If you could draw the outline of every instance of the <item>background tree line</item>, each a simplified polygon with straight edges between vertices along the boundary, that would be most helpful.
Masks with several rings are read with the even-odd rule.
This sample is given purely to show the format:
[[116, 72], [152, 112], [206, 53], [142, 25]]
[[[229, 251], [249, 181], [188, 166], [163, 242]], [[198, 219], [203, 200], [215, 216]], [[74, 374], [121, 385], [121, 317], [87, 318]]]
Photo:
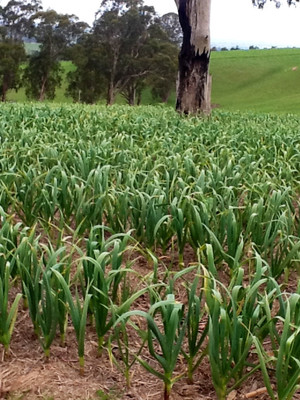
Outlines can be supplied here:
[[[38, 100], [53, 99], [55, 95], [55, 89], [61, 85], [63, 71], [61, 65], [61, 60], [71, 60], [75, 67], [67, 76], [67, 93], [75, 101], [94, 103], [104, 98], [109, 105], [114, 103], [117, 95], [122, 95], [130, 105], [140, 104], [142, 91], [146, 87], [151, 88], [152, 95], [164, 102], [168, 100], [169, 94], [175, 87], [177, 71], [178, 52], [182, 38], [182, 33], [177, 14], [170, 13], [158, 18], [153, 7], [145, 6], [142, 0], [103, 0], [97, 13], [92, 28], [73, 15], [59, 14], [53, 10], [44, 10], [40, 0], [11, 0], [4, 6], [0, 6], [0, 88], [2, 101], [6, 100], [8, 90], [25, 87], [27, 98]], [[30, 55], [26, 55], [24, 42], [29, 40], [37, 42], [37, 50]]]

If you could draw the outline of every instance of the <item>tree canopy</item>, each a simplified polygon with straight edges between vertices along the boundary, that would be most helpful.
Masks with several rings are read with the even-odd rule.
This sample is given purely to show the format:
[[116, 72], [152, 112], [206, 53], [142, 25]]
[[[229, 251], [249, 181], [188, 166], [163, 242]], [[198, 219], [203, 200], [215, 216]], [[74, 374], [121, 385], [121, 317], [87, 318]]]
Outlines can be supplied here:
[[72, 51], [72, 59], [77, 69], [69, 74], [69, 87], [68, 91], [74, 99], [80, 97], [82, 101], [93, 102], [104, 96], [108, 105], [113, 104], [117, 95], [121, 94], [130, 105], [139, 104], [141, 92], [146, 83], [153, 87], [159, 85], [156, 75], [162, 76], [161, 67], [166, 71], [165, 77], [161, 79], [161, 88], [164, 92], [160, 97], [167, 98], [171, 86], [175, 87], [176, 74], [174, 70], [178, 51], [176, 45], [164, 30], [160, 20], [157, 16], [153, 7], [145, 6], [141, 0], [124, 1], [120, 0], [113, 1], [103, 0], [92, 29], [86, 36]]
[[9, 89], [18, 89], [21, 83], [20, 74], [20, 66], [21, 62], [25, 60], [25, 50], [23, 44], [19, 42], [15, 41], [11, 39], [5, 39], [0, 42], [0, 81], [1, 97], [1, 101], [6, 101], [6, 96]]
[[[265, 5], [268, 1], [268, 0], [252, 0], [253, 5], [259, 7], [257, 8], [263, 9]], [[288, 5], [290, 6], [294, 4], [295, 6], [295, 2], [299, 2], [299, 0], [286, 0]], [[276, 7], [279, 8], [280, 8], [281, 4], [281, 2], [277, 0], [270, 0], [274, 2]]]
[[[143, 90], [146, 86], [154, 97], [166, 102], [178, 76], [176, 109], [183, 113], [210, 113], [211, 78], [209, 73], [210, 51], [210, 14], [211, 0], [175, 0], [179, 13], [168, 13], [159, 18], [153, 7], [145, 5], [143, 0], [102, 0], [92, 28], [73, 15], [60, 14], [53, 10], [43, 11], [41, 0], [9, 0], [5, 6], [0, 6], [0, 80], [2, 91], [1, 99], [5, 101], [8, 90], [13, 88], [17, 89], [23, 83], [26, 87], [26, 94], [31, 98], [42, 100], [54, 98], [56, 89], [62, 82], [61, 60], [73, 61], [74, 67], [68, 75], [68, 84], [67, 93], [76, 101], [94, 103], [105, 97], [107, 104], [113, 104], [117, 96], [122, 96], [130, 105], [139, 104]], [[25, 59], [23, 40], [31, 40], [37, 43], [36, 51]], [[256, 7], [263, 9], [268, 0], [248, 0]], [[290, 7], [300, 0], [285, 0]], [[282, 2], [275, 0], [269, 0], [278, 8]], [[179, 74], [177, 71], [179, 48]], [[26, 64], [23, 68], [19, 67], [25, 60]]]
[[5, 35], [10, 39], [22, 41], [23, 38], [28, 35], [31, 28], [31, 17], [37, 13], [38, 11], [42, 10], [41, 1], [39, 0], [11, 0], [3, 7], [0, 6], [0, 24], [1, 28], [5, 31]]
[[60, 85], [62, 80], [61, 76], [62, 72], [60, 61], [64, 55], [67, 47], [77, 42], [78, 38], [83, 34], [87, 27], [87, 24], [80, 22], [75, 15], [59, 14], [53, 10], [47, 11], [40, 11], [31, 16], [30, 21], [31, 30], [30, 34], [40, 45], [40, 50], [31, 56], [27, 67], [24, 74], [24, 79], [26, 87], [26, 93], [29, 97], [42, 101], [46, 98], [53, 99], [55, 95], [55, 88]]
[[[4, 6], [0, 6], [0, 53], [5, 54], [0, 61], [1, 79], [4, 80], [2, 100], [5, 100], [7, 91], [12, 88], [18, 88], [22, 82], [26, 89], [27, 97], [41, 101], [54, 98], [56, 89], [62, 82], [61, 60], [71, 60], [75, 66], [68, 75], [67, 94], [75, 100], [90, 103], [96, 102], [105, 97], [108, 104], [113, 104], [117, 95], [122, 95], [129, 104], [136, 104], [140, 102], [143, 88], [149, 87], [153, 96], [166, 101], [172, 89], [175, 88], [177, 56], [181, 37], [179, 21], [177, 14], [169, 14], [160, 18], [152, 7], [146, 6], [143, 0], [102, 0], [92, 28], [73, 15], [60, 14], [53, 10], [44, 11], [40, 0], [11, 0]], [[31, 40], [37, 44], [34, 51], [28, 57], [24, 67], [20, 70], [20, 64], [25, 61], [23, 41]], [[10, 74], [4, 74], [4, 69], [9, 69]], [[20, 57], [15, 57], [18, 50]]]

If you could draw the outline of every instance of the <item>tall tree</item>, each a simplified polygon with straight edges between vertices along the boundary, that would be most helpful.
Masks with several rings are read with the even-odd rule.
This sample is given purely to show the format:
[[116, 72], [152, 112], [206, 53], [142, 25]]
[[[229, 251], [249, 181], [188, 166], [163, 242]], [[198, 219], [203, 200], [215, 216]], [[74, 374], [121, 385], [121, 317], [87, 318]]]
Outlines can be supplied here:
[[62, 81], [62, 68], [58, 60], [52, 57], [46, 50], [42, 49], [40, 52], [37, 52], [32, 55], [24, 72], [24, 80], [26, 96], [29, 98], [41, 101], [44, 101], [45, 99], [54, 100], [56, 88], [60, 86]]
[[[183, 42], [179, 58], [179, 74], [177, 88], [177, 97], [176, 110], [181, 113], [187, 114], [192, 113], [194, 114], [199, 113], [209, 114], [211, 110], [211, 101], [210, 97], [211, 91], [211, 77], [209, 73], [210, 51], [210, 22], [211, 0], [175, 0], [178, 10], [179, 19], [183, 32]], [[252, 0], [253, 5], [263, 8], [265, 4], [268, 0]], [[270, 0], [275, 2], [276, 6], [280, 7], [280, 2], [276, 0]], [[293, 0], [287, 0], [288, 5], [294, 4]]]
[[147, 86], [151, 88], [152, 96], [158, 99], [162, 102], [167, 102], [171, 92], [176, 87], [176, 83], [178, 64], [178, 43], [166, 29], [161, 26], [161, 20], [158, 20], [150, 29], [152, 40], [149, 41], [149, 50], [147, 50], [148, 62], [151, 67], [149, 77], [147, 77]]
[[20, 74], [20, 64], [25, 61], [26, 57], [25, 51], [23, 43], [18, 42], [11, 39], [5, 39], [0, 41], [0, 79], [1, 101], [5, 103], [6, 99], [8, 90], [13, 89], [18, 89], [21, 83]]
[[39, 0], [10, 0], [4, 7], [0, 7], [0, 25], [5, 28], [7, 38], [12, 39], [18, 41], [22, 41], [24, 37], [28, 36], [31, 28], [31, 16], [42, 10], [41, 1]]
[[53, 10], [37, 12], [31, 19], [32, 25], [32, 30], [31, 34], [40, 45], [40, 51], [32, 55], [24, 75], [26, 87], [26, 92], [29, 97], [42, 101], [46, 98], [52, 99], [55, 94], [55, 88], [60, 85], [62, 70], [60, 66], [60, 62], [69, 44], [76, 43], [77, 40], [87, 27], [87, 24], [80, 22], [75, 15], [59, 14]]
[[69, 84], [67, 93], [72, 96], [75, 101], [79, 100], [90, 103], [95, 102], [106, 95], [107, 104], [112, 104], [117, 94], [121, 94], [130, 105], [140, 104], [141, 94], [147, 82], [148, 86], [164, 87], [164, 91], [160, 91], [159, 95], [166, 98], [171, 87], [175, 87], [175, 78], [174, 66], [177, 61], [177, 47], [172, 42], [163, 28], [152, 7], [144, 6], [142, 1], [120, 1], [105, 1], [102, 5], [93, 29], [70, 51], [70, 57], [77, 68], [68, 75]]
[[39, 0], [10, 0], [4, 7], [0, 7], [0, 77], [1, 99], [2, 101], [6, 101], [7, 93], [9, 89], [18, 89], [21, 83], [20, 76], [20, 65], [25, 59], [25, 51], [23, 43], [23, 38], [28, 33], [30, 22], [29, 22], [31, 15], [39, 10], [40, 6]]
[[154, 19], [155, 13], [153, 7], [144, 6], [143, 1], [135, 0], [128, 1], [116, 0], [114, 1], [104, 1], [98, 14], [99, 18], [94, 22], [94, 33], [103, 47], [105, 56], [102, 61], [103, 69], [103, 74], [107, 82], [107, 105], [113, 104], [118, 93], [124, 92], [133, 81], [137, 82], [141, 78], [147, 75], [149, 68], [143, 61], [144, 56], [143, 50], [148, 39], [148, 29]]
[[210, 51], [210, 22], [211, 0], [175, 0], [178, 8], [179, 19], [183, 32], [183, 41], [181, 51], [179, 57], [179, 70], [177, 90], [177, 97], [176, 110], [184, 114], [203, 112], [201, 113], [209, 114], [211, 110], [211, 77], [209, 73]]
[[171, 92], [175, 90], [176, 86], [177, 71], [178, 67], [177, 57], [173, 57], [176, 53], [176, 47], [174, 51], [174, 46], [167, 44], [160, 50], [164, 50], [155, 56], [157, 61], [156, 68], [151, 74], [147, 81], [151, 89], [152, 96], [160, 101], [160, 102], [167, 103], [169, 99]]
[[78, 43], [69, 50], [68, 56], [77, 69], [69, 72], [67, 77], [68, 81], [67, 95], [72, 97], [75, 102], [81, 102], [91, 104], [95, 103], [105, 96], [105, 90], [107, 86], [106, 78], [103, 75], [103, 61], [106, 56], [102, 45], [94, 34], [85, 34]]
[[157, 94], [162, 101], [167, 101], [171, 89], [175, 88], [176, 78], [176, 69], [178, 48], [170, 39], [157, 20], [152, 22], [146, 30], [144, 40], [140, 47], [138, 57], [128, 57], [127, 61], [128, 65], [127, 70], [131, 78], [124, 83], [124, 87], [121, 93], [126, 99], [129, 105], [134, 105], [140, 103], [142, 91], [146, 85], [153, 88], [153, 93]]
[[178, 14], [172, 12], [165, 14], [159, 18], [159, 22], [163, 30], [165, 31], [169, 38], [171, 42], [175, 44], [179, 47], [182, 45], [182, 40], [183, 36]]

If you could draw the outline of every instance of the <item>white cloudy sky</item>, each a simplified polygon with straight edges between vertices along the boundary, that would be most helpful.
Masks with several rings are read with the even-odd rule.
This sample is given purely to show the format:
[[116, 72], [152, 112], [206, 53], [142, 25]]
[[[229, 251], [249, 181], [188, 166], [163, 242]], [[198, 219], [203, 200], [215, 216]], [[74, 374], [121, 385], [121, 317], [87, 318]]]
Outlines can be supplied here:
[[[264, 10], [259, 10], [253, 7], [251, 0], [212, 0], [212, 19], [211, 23], [212, 45], [241, 46], [258, 45], [261, 47], [266, 46], [291, 47], [295, 46], [300, 48], [300, 3], [295, 7], [288, 7], [285, 0], [281, 0], [283, 6], [279, 9], [276, 9], [273, 1], [266, 5]], [[81, 19], [91, 24], [94, 18], [95, 11], [99, 8], [101, 0], [42, 0], [45, 9], [49, 7], [63, 13], [72, 13], [76, 15]], [[176, 12], [176, 8], [174, 0], [144, 0], [145, 4], [153, 5], [158, 13], [161, 14], [172, 11]]]

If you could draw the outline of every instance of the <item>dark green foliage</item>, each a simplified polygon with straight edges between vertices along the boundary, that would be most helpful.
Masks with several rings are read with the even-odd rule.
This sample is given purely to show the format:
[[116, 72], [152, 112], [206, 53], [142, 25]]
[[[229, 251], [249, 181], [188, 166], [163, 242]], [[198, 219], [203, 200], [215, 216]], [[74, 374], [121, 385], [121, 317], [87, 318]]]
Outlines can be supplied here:
[[46, 99], [53, 99], [55, 95], [55, 90], [61, 83], [61, 77], [62, 71], [59, 62], [65, 54], [67, 46], [77, 41], [87, 27], [87, 24], [78, 22], [78, 18], [73, 15], [64, 15], [56, 13], [53, 9], [46, 11], [40, 11], [31, 17], [32, 27], [31, 35], [41, 44], [40, 52], [33, 54], [26, 69], [25, 75], [26, 93], [28, 97], [42, 101]]
[[10, 89], [18, 89], [20, 82], [20, 66], [21, 62], [25, 60], [25, 52], [23, 44], [19, 42], [15, 41], [11, 39], [6, 39], [0, 42], [0, 78], [1, 98], [2, 102], [6, 100], [7, 91]]
[[40, 51], [42, 52], [34, 54], [30, 59], [29, 63], [25, 71], [24, 76], [24, 80], [26, 88], [26, 93], [27, 97], [38, 100], [42, 101], [46, 99], [53, 100], [55, 96], [55, 89], [60, 85], [62, 80], [61, 76], [62, 72], [62, 69], [59, 62], [51, 59], [46, 52]]
[[175, 44], [178, 48], [181, 46], [182, 40], [182, 31], [179, 20], [178, 14], [172, 12], [170, 13], [164, 14], [159, 20], [159, 22], [161, 26], [173, 44]]
[[127, 94], [127, 100], [130, 104], [134, 104], [136, 92], [140, 80], [146, 76], [149, 72], [149, 58], [145, 59], [145, 47], [149, 36], [148, 29], [151, 25], [154, 17], [154, 9], [151, 7], [141, 6], [136, 2], [129, 8], [124, 10], [124, 5], [122, 1], [121, 4], [113, 5], [110, 9], [100, 10], [99, 15], [101, 16], [95, 21], [94, 28], [94, 34], [103, 47], [102, 70], [103, 76], [106, 81], [107, 93], [107, 104], [114, 103], [116, 95], [121, 92]]
[[31, 1], [26, 1], [10, 0], [4, 7], [0, 7], [0, 78], [1, 100], [5, 102], [8, 89], [18, 89], [20, 85], [20, 65], [25, 59], [25, 50], [22, 42], [22, 38], [26, 33], [29, 25], [28, 23], [28, 19], [32, 13], [37, 11], [39, 6], [39, 2], [35, 0]]
[[19, 41], [22, 41], [24, 37], [28, 35], [31, 28], [31, 23], [30, 18], [36, 13], [42, 9], [40, 0], [11, 0], [3, 7], [0, 6], [0, 23], [2, 30], [8, 38]]
[[76, 70], [69, 72], [67, 76], [69, 84], [67, 90], [67, 95], [71, 96], [74, 101], [82, 102], [91, 104], [97, 102], [103, 94], [105, 90], [105, 81], [102, 73], [103, 59], [105, 55], [103, 52], [103, 47], [98, 42], [94, 35], [88, 34], [81, 39], [78, 44], [71, 48], [68, 55], [76, 66]]
[[[155, 18], [155, 12], [153, 7], [146, 6], [140, 1], [125, 2], [121, 1], [104, 1], [98, 13], [92, 32], [84, 36], [68, 54], [78, 69], [68, 75], [69, 82], [68, 93], [75, 101], [82, 101], [88, 103], [93, 103], [106, 96], [107, 104], [113, 104], [117, 95], [121, 94], [130, 105], [139, 104], [141, 100], [141, 93], [146, 85], [154, 87], [154, 94], [166, 101], [171, 90], [175, 87], [177, 54], [177, 49], [159, 23]], [[162, 69], [164, 77], [155, 79], [156, 75], [162, 76]]]

